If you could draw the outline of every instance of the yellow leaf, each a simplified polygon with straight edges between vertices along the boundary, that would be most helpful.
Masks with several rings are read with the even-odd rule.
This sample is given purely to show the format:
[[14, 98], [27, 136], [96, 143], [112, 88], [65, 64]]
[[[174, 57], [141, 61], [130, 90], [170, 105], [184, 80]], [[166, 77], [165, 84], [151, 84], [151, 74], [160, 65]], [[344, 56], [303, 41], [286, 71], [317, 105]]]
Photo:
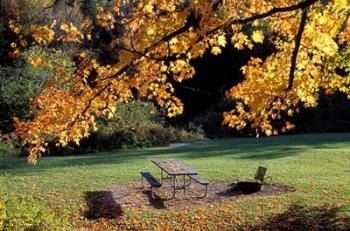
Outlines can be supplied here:
[[252, 35], [252, 38], [254, 42], [259, 43], [263, 43], [264, 39], [264, 35], [262, 31], [260, 30], [256, 31], [254, 31]]
[[155, 32], [153, 28], [149, 28], [147, 31], [148, 36], [149, 35], [153, 35]]
[[291, 130], [295, 128], [295, 125], [289, 122], [286, 122], [286, 128], [287, 130]]
[[219, 46], [225, 47], [226, 45], [226, 37], [224, 35], [220, 35], [217, 40]]
[[221, 53], [221, 51], [220, 47], [214, 46], [213, 48], [212, 46], [211, 52], [212, 54], [217, 55]]
[[153, 8], [154, 8], [152, 4], [147, 4], [145, 8], [145, 11], [148, 13], [152, 13], [153, 12]]
[[266, 130], [265, 133], [267, 136], [271, 136], [273, 133], [270, 129], [268, 130]]

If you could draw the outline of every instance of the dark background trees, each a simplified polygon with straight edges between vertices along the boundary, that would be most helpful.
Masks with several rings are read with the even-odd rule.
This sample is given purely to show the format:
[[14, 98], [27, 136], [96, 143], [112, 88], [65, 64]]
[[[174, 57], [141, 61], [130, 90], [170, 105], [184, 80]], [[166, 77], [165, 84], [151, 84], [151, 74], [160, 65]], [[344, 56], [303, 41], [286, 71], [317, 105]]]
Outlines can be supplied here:
[[[222, 113], [232, 108], [233, 102], [225, 98], [225, 91], [244, 80], [240, 68], [246, 64], [251, 57], [259, 57], [263, 59], [275, 50], [266, 42], [252, 50], [246, 49], [238, 51], [231, 46], [227, 46], [220, 55], [214, 56], [207, 51], [203, 57], [193, 61], [196, 71], [195, 77], [180, 83], [175, 81], [173, 82], [177, 96], [184, 102], [184, 113], [177, 118], [167, 119], [162, 114], [158, 112], [162, 119], [147, 118], [148, 127], [142, 126], [142, 133], [140, 129], [138, 119], [121, 116], [121, 120], [109, 122], [101, 121], [101, 130], [91, 138], [83, 142], [82, 150], [93, 150], [89, 142], [94, 146], [116, 148], [127, 146], [142, 146], [166, 144], [187, 136], [186, 132], [193, 132], [194, 136], [201, 136], [201, 128], [203, 128], [206, 136], [211, 137], [244, 136], [250, 136], [254, 133], [248, 129], [238, 132], [221, 125]], [[0, 133], [6, 134], [14, 131], [12, 117], [18, 117], [22, 119], [30, 118], [31, 114], [28, 106], [30, 102], [52, 76], [50, 70], [33, 67], [25, 58], [25, 52], [19, 60], [12, 59], [7, 55], [10, 50], [11, 42], [16, 36], [6, 27], [9, 20], [15, 18], [25, 25], [37, 20], [56, 20], [60, 21], [71, 20], [78, 24], [89, 18], [93, 22], [96, 15], [96, 1], [60, 1], [42, 0], [42, 4], [34, 5], [28, 0], [1, 1], [2, 11], [0, 18], [0, 118]], [[350, 104], [344, 95], [337, 93], [330, 95], [323, 93], [318, 107], [302, 109], [300, 113], [293, 119], [297, 126], [293, 133], [316, 132], [350, 132]], [[93, 47], [102, 64], [118, 60], [110, 46], [111, 40], [117, 38], [120, 28], [109, 32], [92, 24], [96, 27], [92, 36], [95, 36]], [[126, 116], [128, 110], [145, 113], [145, 107], [149, 109], [149, 105], [136, 102], [129, 108], [124, 110]], [[67, 46], [63, 50], [69, 51], [75, 47]], [[70, 74], [75, 71], [74, 66], [70, 65]], [[124, 126], [125, 122], [134, 124], [131, 126]], [[104, 1], [104, 5], [110, 5], [109, 1]], [[109, 140], [111, 141], [110, 145], [105, 143]], [[67, 58], [68, 63], [73, 61]], [[109, 138], [114, 136], [115, 140]], [[166, 131], [171, 131], [168, 135]]]
[[[195, 64], [196, 70], [195, 78], [174, 85], [178, 96], [183, 100], [185, 107], [183, 115], [171, 120], [175, 124], [179, 124], [191, 122], [198, 126], [202, 126], [208, 137], [238, 136], [236, 135], [250, 136], [253, 131], [245, 130], [240, 132], [221, 126], [222, 117], [222, 113], [232, 108], [233, 102], [226, 99], [224, 91], [244, 80], [240, 69], [252, 56], [263, 58], [274, 50], [267, 43], [254, 50], [245, 49], [247, 50], [238, 51], [230, 46], [223, 50], [222, 54], [215, 56], [207, 52], [203, 58], [196, 60]], [[291, 133], [342, 132], [350, 132], [350, 103], [344, 94], [335, 92], [331, 94], [322, 93], [320, 98], [318, 107], [314, 108], [302, 108], [299, 114], [297, 114], [293, 120], [296, 124], [296, 128]]]

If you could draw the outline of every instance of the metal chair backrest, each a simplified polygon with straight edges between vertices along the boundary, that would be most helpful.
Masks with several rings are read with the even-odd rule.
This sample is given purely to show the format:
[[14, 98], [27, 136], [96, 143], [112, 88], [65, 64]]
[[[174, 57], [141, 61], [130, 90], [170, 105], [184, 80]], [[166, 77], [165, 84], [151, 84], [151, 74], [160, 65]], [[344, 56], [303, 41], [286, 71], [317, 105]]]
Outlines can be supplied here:
[[254, 180], [254, 181], [263, 182], [264, 182], [266, 171], [267, 173], [267, 168], [260, 166], [259, 165], [255, 175]]

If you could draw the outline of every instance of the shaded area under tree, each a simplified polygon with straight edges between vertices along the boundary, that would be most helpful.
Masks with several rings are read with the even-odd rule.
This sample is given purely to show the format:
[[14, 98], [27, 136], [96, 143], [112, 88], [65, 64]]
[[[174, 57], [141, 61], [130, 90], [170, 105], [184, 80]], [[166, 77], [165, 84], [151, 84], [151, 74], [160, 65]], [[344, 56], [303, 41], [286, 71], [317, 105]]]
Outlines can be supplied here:
[[344, 217], [338, 216], [342, 209], [338, 207], [331, 207], [327, 206], [321, 207], [306, 207], [296, 204], [292, 204], [286, 211], [282, 213], [271, 216], [267, 220], [262, 223], [252, 226], [244, 227], [245, 229], [252, 230], [284, 230], [288, 231], [303, 230], [315, 230], [319, 231], [324, 230], [324, 231], [335, 230], [350, 230], [350, 217]]

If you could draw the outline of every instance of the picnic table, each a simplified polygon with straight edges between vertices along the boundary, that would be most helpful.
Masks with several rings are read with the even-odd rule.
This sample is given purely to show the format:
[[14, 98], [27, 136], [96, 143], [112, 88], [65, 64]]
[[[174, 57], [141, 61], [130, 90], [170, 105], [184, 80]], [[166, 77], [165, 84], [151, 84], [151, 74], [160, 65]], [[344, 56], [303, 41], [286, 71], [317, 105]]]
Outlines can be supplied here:
[[[164, 179], [171, 179], [171, 186], [173, 190], [173, 193], [170, 199], [174, 198], [177, 190], [183, 190], [185, 197], [186, 195], [186, 189], [191, 183], [191, 179], [195, 180], [197, 182], [206, 186], [206, 192], [204, 196], [205, 197], [207, 193], [207, 186], [209, 182], [203, 179], [198, 176], [196, 171], [180, 163], [173, 159], [152, 159], [151, 161], [158, 167], [160, 168], [161, 172], [161, 183], [162, 185]], [[182, 177], [182, 183], [179, 183], [178, 177]], [[186, 183], [186, 176], [190, 179], [189, 183]], [[164, 171], [167, 175], [168, 176], [164, 176]]]

